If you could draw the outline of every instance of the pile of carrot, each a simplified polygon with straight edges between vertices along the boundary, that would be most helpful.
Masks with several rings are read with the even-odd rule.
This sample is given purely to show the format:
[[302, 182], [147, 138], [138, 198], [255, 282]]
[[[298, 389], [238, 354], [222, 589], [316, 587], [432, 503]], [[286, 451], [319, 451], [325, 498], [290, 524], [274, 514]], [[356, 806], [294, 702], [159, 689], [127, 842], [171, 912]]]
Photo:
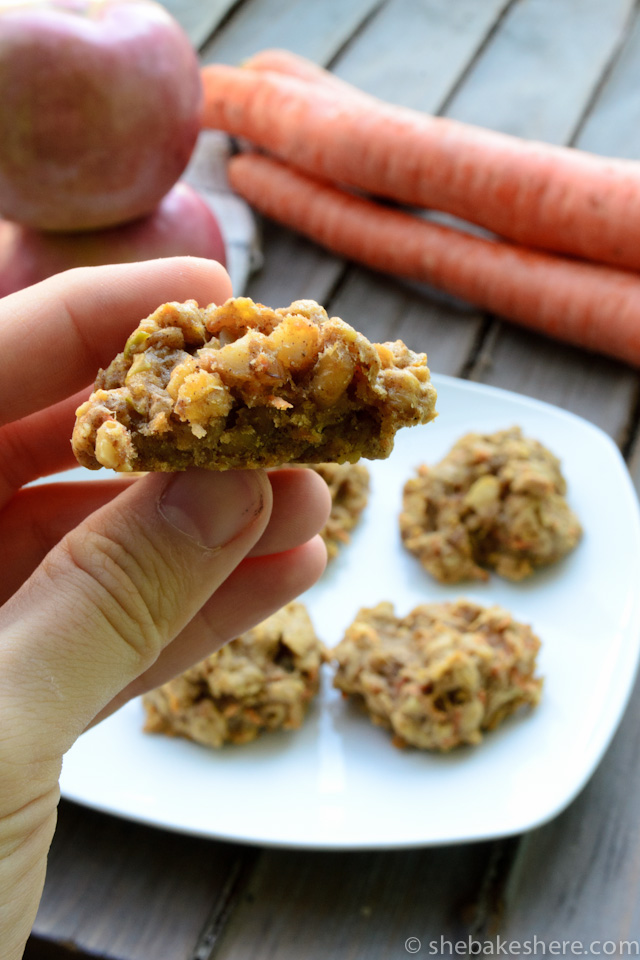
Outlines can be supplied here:
[[[243, 138], [265, 153], [247, 152], [230, 160], [230, 185], [258, 210], [344, 256], [376, 269], [421, 281], [546, 334], [640, 366], [640, 266], [640, 164], [529, 141], [391, 105], [367, 95], [306, 60], [286, 51], [263, 51], [240, 68], [215, 65], [203, 68], [205, 125]], [[442, 210], [494, 232], [495, 240], [437, 224], [376, 202], [376, 196], [414, 207]]]

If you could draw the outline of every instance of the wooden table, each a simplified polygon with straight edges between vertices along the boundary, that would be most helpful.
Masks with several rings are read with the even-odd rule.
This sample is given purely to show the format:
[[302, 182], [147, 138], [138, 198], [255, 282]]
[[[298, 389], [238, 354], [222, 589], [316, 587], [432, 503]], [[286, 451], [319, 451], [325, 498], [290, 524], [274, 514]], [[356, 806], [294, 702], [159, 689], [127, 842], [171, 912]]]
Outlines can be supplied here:
[[[330, 957], [369, 960], [403, 958], [408, 937], [427, 941], [477, 939], [611, 941], [640, 939], [640, 688], [636, 687], [629, 709], [605, 759], [580, 797], [555, 821], [523, 836], [471, 845], [397, 852], [320, 853], [265, 850], [179, 836], [115, 819], [63, 802], [43, 899], [27, 957], [97, 957], [121, 960], [318, 960]], [[176, 0], [170, 6], [186, 26], [205, 61], [236, 62], [263, 46], [286, 46], [334, 69], [339, 75], [389, 100], [521, 135], [620, 156], [640, 158], [640, 18], [634, 0], [239, 0]], [[640, 477], [638, 374], [629, 367], [539, 337], [481, 313], [345, 263], [278, 227], [264, 224], [264, 267], [251, 281], [248, 294], [274, 306], [302, 296], [315, 298], [374, 338], [401, 337], [417, 349], [427, 349], [432, 370], [510, 389], [563, 406], [595, 422], [620, 445], [636, 481]]]

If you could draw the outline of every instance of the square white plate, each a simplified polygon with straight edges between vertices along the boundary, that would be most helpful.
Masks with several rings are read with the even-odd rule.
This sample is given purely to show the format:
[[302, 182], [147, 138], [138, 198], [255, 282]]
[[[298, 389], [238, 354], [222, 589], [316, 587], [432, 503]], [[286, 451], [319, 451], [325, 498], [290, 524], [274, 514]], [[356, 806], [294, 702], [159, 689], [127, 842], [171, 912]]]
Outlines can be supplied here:
[[[388, 732], [375, 727], [326, 684], [301, 731], [268, 735], [252, 744], [213, 752], [184, 740], [142, 734], [142, 706], [136, 700], [81, 738], [65, 758], [61, 784], [65, 798], [120, 816], [177, 831], [241, 842], [288, 847], [337, 849], [414, 847], [493, 838], [527, 830], [556, 816], [575, 797], [596, 768], [620, 720], [632, 686], [640, 645], [640, 523], [637, 498], [616, 445], [597, 427], [567, 412], [511, 393], [445, 377], [437, 377], [439, 418], [433, 424], [401, 431], [389, 460], [370, 463], [372, 497], [351, 542], [304, 598], [321, 639], [329, 645], [337, 643], [359, 608], [388, 598], [402, 616], [419, 603], [465, 596], [484, 604], [499, 603], [534, 628], [543, 642], [538, 666], [546, 681], [540, 707], [511, 718], [475, 748], [464, 748], [443, 756], [392, 747]], [[430, 579], [401, 545], [397, 522], [403, 484], [420, 462], [436, 462], [465, 431], [492, 431], [517, 424], [560, 456], [569, 487], [569, 501], [581, 519], [586, 533], [577, 549], [561, 563], [517, 585], [492, 576], [488, 583], [443, 588]]]

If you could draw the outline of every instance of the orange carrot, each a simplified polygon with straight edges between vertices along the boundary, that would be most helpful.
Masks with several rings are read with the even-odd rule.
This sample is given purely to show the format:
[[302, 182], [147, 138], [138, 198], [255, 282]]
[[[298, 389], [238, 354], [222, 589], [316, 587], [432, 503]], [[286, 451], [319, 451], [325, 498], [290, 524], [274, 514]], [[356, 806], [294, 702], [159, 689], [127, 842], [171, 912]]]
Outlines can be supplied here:
[[368, 98], [367, 94], [306, 58], [285, 49], [269, 48], [258, 52], [243, 62], [242, 67], [246, 69], [279, 73], [313, 84], [324, 86], [333, 91], [344, 95]]
[[242, 137], [310, 174], [408, 204], [444, 210], [525, 245], [563, 252], [631, 269], [640, 269], [640, 162], [600, 158], [580, 151], [529, 141], [383, 103], [371, 97], [343, 97], [327, 84], [315, 84], [273, 72], [216, 65], [202, 68], [205, 91], [204, 124]]
[[270, 158], [250, 153], [231, 158], [228, 175], [233, 189], [264, 214], [296, 230], [338, 254], [358, 261], [372, 268], [430, 284], [471, 303], [547, 335], [620, 359], [640, 367], [640, 277], [605, 265], [591, 264], [476, 236], [426, 221], [340, 190], [324, 182], [317, 181]]

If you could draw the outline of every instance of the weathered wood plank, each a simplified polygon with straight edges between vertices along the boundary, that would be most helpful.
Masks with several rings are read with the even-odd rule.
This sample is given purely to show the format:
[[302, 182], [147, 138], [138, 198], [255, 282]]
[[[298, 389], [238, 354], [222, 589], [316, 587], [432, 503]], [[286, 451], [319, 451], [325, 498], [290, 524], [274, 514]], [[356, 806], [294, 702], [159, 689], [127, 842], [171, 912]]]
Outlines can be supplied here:
[[[570, 2], [550, 5], [550, 0], [526, 0], [509, 10], [496, 33], [449, 104], [446, 115], [505, 131], [556, 142], [570, 139], [590, 101], [604, 67], [616, 53], [632, 4], [627, 0], [607, 4]], [[626, 437], [629, 413], [636, 394], [636, 375], [622, 364], [598, 360], [585, 352], [535, 336], [504, 323], [496, 322], [471, 374], [474, 379], [537, 396], [570, 409], [598, 423], [619, 441]]]
[[363, 28], [336, 61], [334, 73], [374, 95], [408, 107], [430, 111], [437, 110], [449, 93], [453, 77], [459, 77], [472, 59], [499, 17], [514, 0], [458, 0], [454, 3], [444, 3], [440, 0], [391, 0]]
[[402, 339], [414, 350], [427, 353], [429, 365], [433, 372], [461, 375], [466, 359], [473, 351], [482, 319], [478, 313], [463, 306], [456, 307], [445, 301], [427, 297], [408, 286], [403, 286], [391, 278], [360, 269], [354, 269], [348, 273], [346, 279], [330, 302], [331, 311], [358, 328], [370, 339], [379, 341]]
[[193, 45], [197, 50], [212, 34], [218, 25], [234, 6], [238, 4], [239, 0], [208, 0], [205, 4], [199, 0], [161, 0], [163, 6], [167, 8], [178, 21], [190, 38]]
[[450, 102], [446, 114], [457, 119], [521, 136], [557, 143], [569, 141], [619, 42], [633, 7], [633, 0], [563, 0], [522, 0], [508, 11], [495, 34]]
[[193, 948], [217, 901], [221, 901], [227, 882], [255, 855], [251, 849], [163, 832], [99, 814], [62, 801], [58, 827], [49, 858], [47, 881], [34, 929], [35, 935], [71, 945], [90, 954], [124, 960], [189, 960]]
[[640, 159], [640, 99], [637, 92], [640, 87], [640, 11], [637, 11], [627, 34], [620, 54], [602, 85], [575, 140], [575, 145], [579, 148], [603, 155], [622, 157], [629, 159]]
[[509, 325], [496, 320], [473, 367], [471, 379], [529, 395], [569, 410], [595, 423], [608, 433], [620, 446], [627, 441], [631, 415], [638, 388], [636, 374], [622, 364]]
[[[638, 798], [640, 791], [640, 679], [632, 695], [630, 705], [611, 747], [593, 778], [572, 806], [558, 818], [528, 836], [522, 844], [508, 886], [503, 920], [500, 926], [500, 936], [517, 940], [532, 939], [534, 931], [543, 940], [581, 940], [586, 948], [591, 941], [640, 940], [640, 820], [638, 816]], [[637, 949], [615, 951], [600, 944], [599, 951], [616, 957], [637, 955]]]
[[384, 960], [406, 956], [405, 943], [409, 937], [418, 937], [425, 945], [429, 939], [439, 942], [441, 936], [455, 940], [469, 935], [475, 919], [477, 892], [491, 860], [491, 844], [477, 844], [472, 846], [383, 853], [300, 853], [273, 851], [262, 856], [245, 896], [231, 920], [216, 953], [216, 960], [324, 960], [328, 957], [347, 957], [351, 960]]
[[297, 0], [253, 0], [240, 9], [202, 51], [201, 56], [204, 63], [219, 62], [236, 64], [261, 49], [272, 47], [285, 47], [324, 64], [349, 39], [363, 21], [380, 4], [382, 0], [325, 0], [321, 3], [302, 3]]
[[264, 260], [263, 266], [250, 279], [246, 294], [257, 301], [274, 306], [286, 305], [296, 299], [314, 299], [321, 303], [326, 303], [342, 269], [342, 261], [304, 238], [269, 221], [261, 221], [261, 242]]

